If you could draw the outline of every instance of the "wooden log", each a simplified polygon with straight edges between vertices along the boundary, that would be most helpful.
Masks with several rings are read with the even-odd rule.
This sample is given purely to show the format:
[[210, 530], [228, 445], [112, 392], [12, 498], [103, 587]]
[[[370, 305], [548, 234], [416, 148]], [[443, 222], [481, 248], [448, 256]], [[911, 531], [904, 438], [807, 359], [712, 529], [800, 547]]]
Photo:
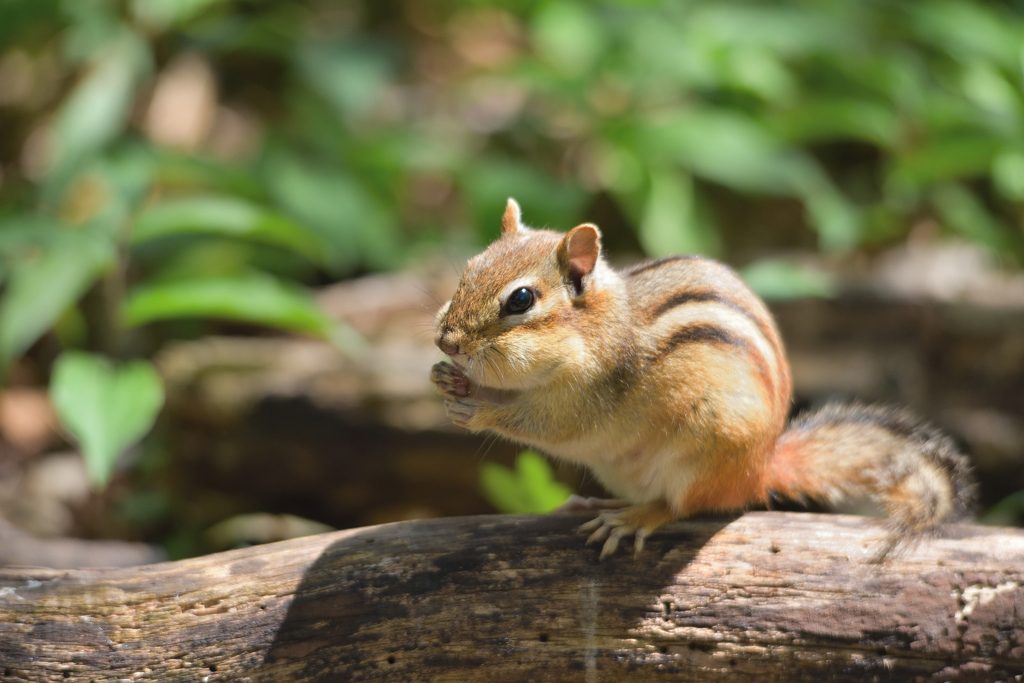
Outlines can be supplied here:
[[886, 533], [883, 521], [857, 517], [774, 512], [676, 522], [652, 538], [638, 561], [627, 553], [602, 562], [574, 531], [585, 515], [497, 516], [425, 520], [349, 530], [187, 560], [128, 569], [64, 571], [37, 569], [0, 569], [0, 680], [5, 681], [605, 681], [871, 681], [1020, 681], [1024, 663], [1024, 531], [955, 525], [880, 564], [871, 562]]

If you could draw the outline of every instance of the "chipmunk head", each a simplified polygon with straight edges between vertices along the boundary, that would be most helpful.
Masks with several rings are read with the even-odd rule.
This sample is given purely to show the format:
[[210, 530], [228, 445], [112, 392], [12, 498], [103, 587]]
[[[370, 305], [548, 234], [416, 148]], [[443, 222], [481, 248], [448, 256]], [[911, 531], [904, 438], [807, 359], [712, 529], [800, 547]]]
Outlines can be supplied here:
[[502, 219], [502, 235], [483, 252], [469, 261], [454, 296], [438, 313], [435, 342], [473, 380], [484, 386], [521, 389], [541, 385], [552, 379], [555, 372], [585, 350], [587, 332], [600, 325], [601, 309], [608, 306], [608, 295], [603, 290], [603, 279], [617, 277], [601, 258], [600, 231], [592, 224], [581, 224], [565, 234], [524, 227], [519, 206], [510, 198]]

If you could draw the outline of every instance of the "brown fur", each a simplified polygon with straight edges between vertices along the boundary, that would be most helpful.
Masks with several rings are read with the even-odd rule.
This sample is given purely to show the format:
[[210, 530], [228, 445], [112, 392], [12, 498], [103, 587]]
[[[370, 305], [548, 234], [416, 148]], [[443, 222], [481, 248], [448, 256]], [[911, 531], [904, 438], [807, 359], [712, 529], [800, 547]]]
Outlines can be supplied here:
[[950, 438], [904, 411], [876, 406], [855, 405], [846, 406], [832, 405], [797, 418], [781, 438], [775, 456], [768, 488], [790, 497], [805, 495], [824, 503], [835, 504], [852, 498], [871, 498], [879, 502], [902, 531], [912, 534], [924, 532], [949, 519], [962, 519], [970, 513], [974, 498], [974, 489], [966, 459], [958, 451]]
[[[787, 359], [775, 323], [763, 302], [726, 266], [701, 257], [671, 257], [641, 264], [617, 274], [600, 257], [600, 231], [587, 224], [565, 234], [522, 227], [517, 206], [510, 200], [499, 239], [471, 261], [452, 300], [438, 313], [437, 340], [461, 367], [435, 366], [438, 385], [448, 396], [449, 415], [471, 430], [489, 430], [591, 468], [610, 491], [640, 507], [602, 515], [593, 535], [613, 551], [625, 527], [636, 530], [638, 549], [647, 533], [668, 519], [707, 510], [731, 510], [764, 503], [770, 492], [795, 497], [806, 495], [829, 503], [862, 494], [879, 498], [902, 529], [914, 532], [929, 529], [966, 507], [971, 493], [963, 457], [933, 432], [901, 414], [864, 408], [830, 409], [797, 421], [783, 434], [792, 388]], [[521, 286], [534, 293], [534, 305], [524, 313], [507, 311], [508, 297]], [[468, 395], [454, 394], [444, 376], [463, 373]], [[474, 398], [474, 386], [478, 395], [501, 395], [501, 405]]]

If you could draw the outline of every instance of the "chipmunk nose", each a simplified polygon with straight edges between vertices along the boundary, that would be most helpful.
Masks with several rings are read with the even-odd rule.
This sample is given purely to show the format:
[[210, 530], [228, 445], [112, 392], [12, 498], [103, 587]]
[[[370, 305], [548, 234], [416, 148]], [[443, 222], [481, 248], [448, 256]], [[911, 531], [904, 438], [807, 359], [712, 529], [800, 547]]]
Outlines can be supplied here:
[[460, 348], [459, 339], [460, 335], [454, 334], [452, 330], [446, 329], [442, 329], [439, 333], [435, 341], [440, 350], [447, 355], [453, 357], [459, 354]]
[[443, 352], [449, 356], [456, 356], [459, 352], [459, 345], [444, 339], [438, 340], [437, 345], [440, 349]]

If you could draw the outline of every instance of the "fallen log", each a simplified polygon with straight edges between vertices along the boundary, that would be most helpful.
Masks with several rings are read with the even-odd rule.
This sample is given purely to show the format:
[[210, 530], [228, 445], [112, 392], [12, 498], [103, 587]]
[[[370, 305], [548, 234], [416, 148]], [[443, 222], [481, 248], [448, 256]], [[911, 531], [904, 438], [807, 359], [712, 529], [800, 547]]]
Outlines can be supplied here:
[[884, 521], [858, 517], [771, 512], [682, 521], [653, 536], [637, 561], [628, 552], [602, 562], [574, 531], [585, 515], [501, 516], [433, 519], [348, 530], [186, 560], [127, 569], [94, 570], [0, 569], [0, 673], [2, 681], [478, 681], [755, 680], [759, 681], [1020, 681], [1024, 658], [1024, 531], [955, 525], [879, 564], [872, 561], [886, 534]]

